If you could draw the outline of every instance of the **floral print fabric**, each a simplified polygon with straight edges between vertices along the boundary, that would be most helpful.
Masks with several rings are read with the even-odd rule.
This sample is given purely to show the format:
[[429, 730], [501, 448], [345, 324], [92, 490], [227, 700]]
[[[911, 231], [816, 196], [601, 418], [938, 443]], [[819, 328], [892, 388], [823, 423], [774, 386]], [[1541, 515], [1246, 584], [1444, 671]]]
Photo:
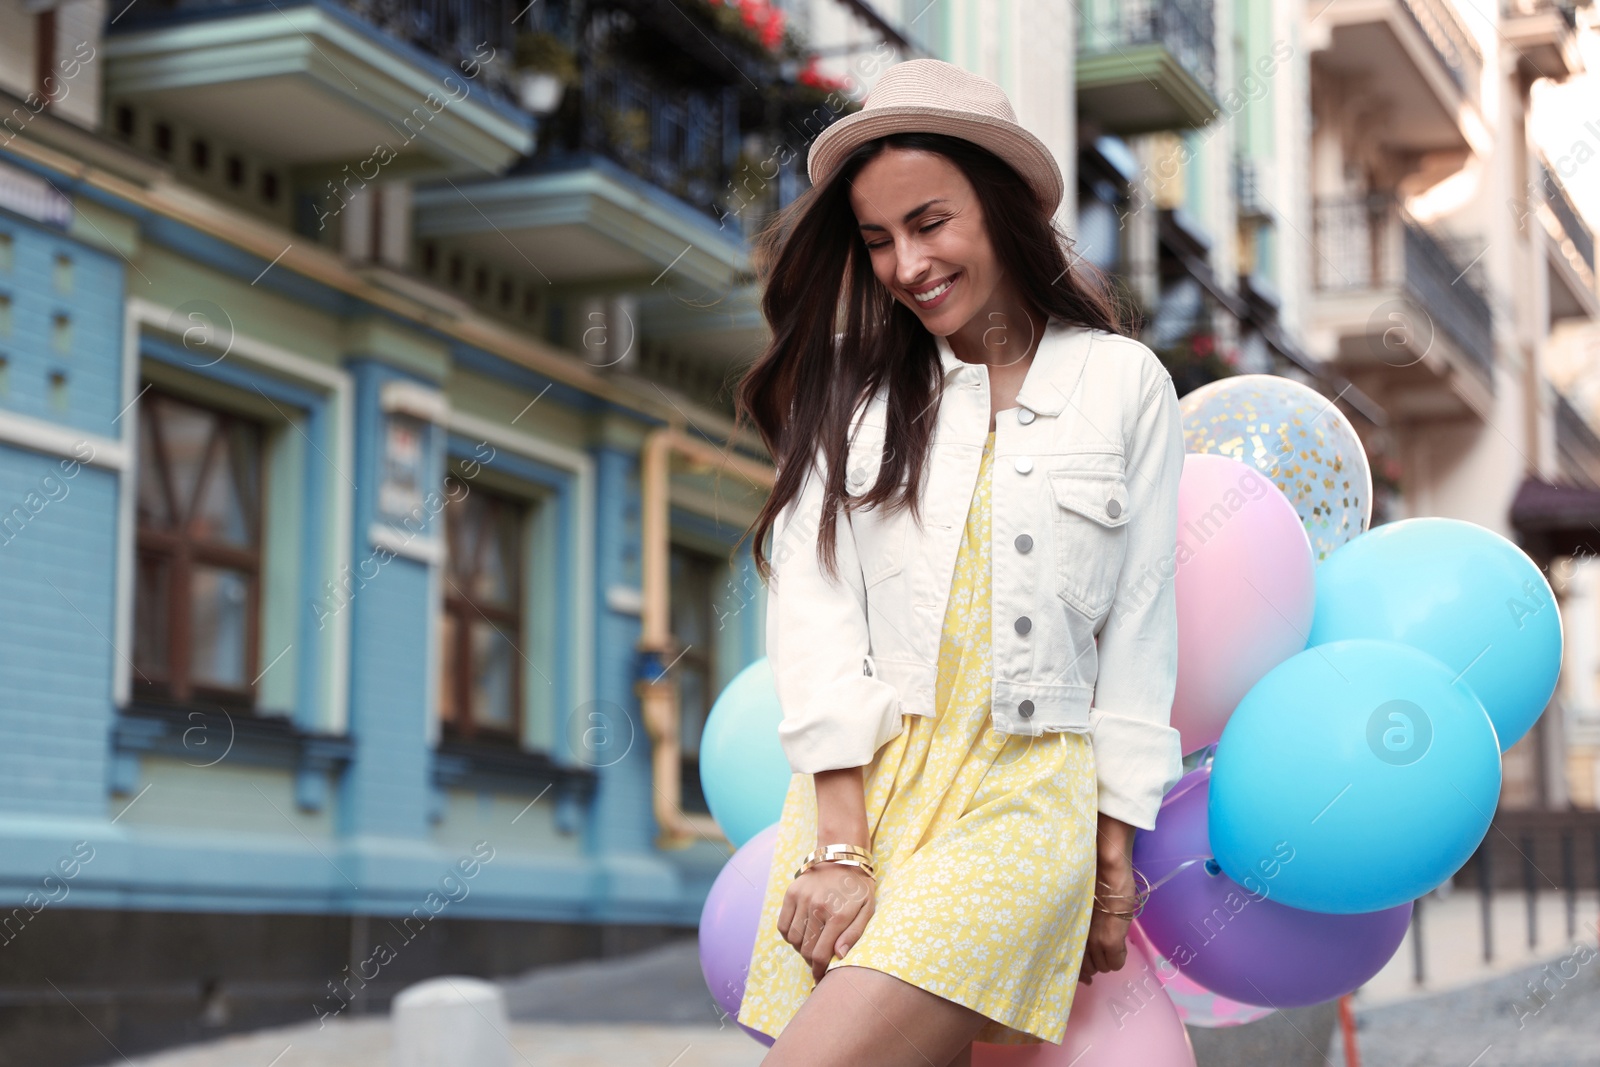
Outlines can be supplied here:
[[[1052, 731], [1037, 737], [1003, 734], [990, 728], [991, 635], [988, 631], [991, 566], [990, 494], [994, 433], [990, 431], [963, 535], [941, 638], [935, 716], [907, 716], [904, 730], [880, 748], [864, 772], [866, 811], [877, 875], [876, 908], [859, 942], [827, 969], [869, 966], [975, 1010], [989, 1018], [976, 1040], [1000, 1045], [1061, 1041], [1074, 996], [1088, 931], [1096, 872], [1097, 779], [1090, 734]], [[810, 965], [776, 930], [777, 917], [795, 869], [817, 842], [813, 776], [794, 774], [786, 797], [738, 1021], [771, 1036], [779, 1035], [814, 987]]]

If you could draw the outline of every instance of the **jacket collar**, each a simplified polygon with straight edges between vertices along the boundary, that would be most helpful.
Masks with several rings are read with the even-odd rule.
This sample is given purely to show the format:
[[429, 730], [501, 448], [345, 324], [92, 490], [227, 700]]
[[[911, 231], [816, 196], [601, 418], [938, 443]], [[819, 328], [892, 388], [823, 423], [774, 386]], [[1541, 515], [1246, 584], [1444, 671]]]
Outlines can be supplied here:
[[[1084, 327], [1052, 320], [1048, 324], [1017, 395], [1018, 404], [1041, 415], [1059, 415], [1076, 385], [1092, 342], [1091, 331]], [[975, 366], [955, 356], [945, 337], [936, 336], [942, 366], [943, 382], [948, 385], [952, 374]]]

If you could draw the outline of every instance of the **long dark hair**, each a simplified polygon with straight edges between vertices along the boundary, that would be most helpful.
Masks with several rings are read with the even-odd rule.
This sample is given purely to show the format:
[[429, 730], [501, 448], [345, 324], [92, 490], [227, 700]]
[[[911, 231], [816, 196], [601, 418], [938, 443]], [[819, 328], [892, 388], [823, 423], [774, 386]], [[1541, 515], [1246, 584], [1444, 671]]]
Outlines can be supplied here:
[[[894, 298], [875, 276], [848, 197], [852, 178], [887, 147], [924, 150], [948, 157], [973, 185], [997, 260], [1037, 317], [1124, 334], [1131, 331], [1105, 274], [1082, 258], [1069, 259], [1070, 238], [1058, 228], [1022, 177], [997, 156], [971, 142], [944, 135], [908, 131], [875, 139], [857, 148], [825, 182], [804, 192], [756, 236], [752, 258], [763, 292], [761, 304], [772, 340], [735, 389], [735, 434], [748, 417], [777, 465], [774, 487], [751, 527], [753, 558], [762, 581], [770, 580], [771, 564], [761, 548], [778, 515], [796, 497], [819, 449], [827, 472], [819, 530], [819, 560], [837, 580], [835, 524], [839, 507], [907, 507], [920, 523], [918, 501], [937, 416], [941, 364], [935, 339], [910, 308]], [[863, 496], [846, 501], [845, 480], [849, 422], [860, 401], [888, 382], [884, 458], [877, 481]]]

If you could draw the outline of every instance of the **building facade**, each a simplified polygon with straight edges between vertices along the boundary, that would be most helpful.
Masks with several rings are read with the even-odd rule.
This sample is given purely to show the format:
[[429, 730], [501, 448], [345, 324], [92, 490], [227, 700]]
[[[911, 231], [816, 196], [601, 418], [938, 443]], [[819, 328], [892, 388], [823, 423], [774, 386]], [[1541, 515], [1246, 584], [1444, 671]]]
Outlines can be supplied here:
[[[1571, 531], [1515, 506], [1526, 483], [1600, 485], [1600, 437], [1551, 379], [1550, 334], [1597, 318], [1592, 232], [1527, 130], [1536, 85], [1576, 76], [1586, 9], [1522, 0], [1470, 8], [1443, 0], [1291, 5], [1267, 0], [752, 2], [637, 0], [546, 4], [339, 0], [0, 0], [0, 583], [10, 606], [0, 636], [0, 975], [0, 1063], [85, 1062], [221, 1030], [377, 1008], [410, 980], [447, 970], [494, 974], [636, 947], [691, 930], [729, 850], [698, 788], [698, 742], [715, 695], [764, 650], [764, 596], [742, 537], [772, 482], [760, 445], [732, 434], [730, 386], [764, 341], [748, 237], [804, 188], [805, 147], [899, 58], [936, 55], [996, 79], [1060, 161], [1069, 189], [1059, 220], [1084, 258], [1110, 270], [1183, 390], [1241, 370], [1289, 374], [1335, 397], [1367, 441], [1379, 487], [1377, 519], [1454, 514], [1572, 558]], [[1559, 768], [1594, 774], [1551, 715], [1506, 759], [1508, 804], [1582, 803]], [[1594, 658], [1590, 605], [1567, 633], [1580, 665]]]

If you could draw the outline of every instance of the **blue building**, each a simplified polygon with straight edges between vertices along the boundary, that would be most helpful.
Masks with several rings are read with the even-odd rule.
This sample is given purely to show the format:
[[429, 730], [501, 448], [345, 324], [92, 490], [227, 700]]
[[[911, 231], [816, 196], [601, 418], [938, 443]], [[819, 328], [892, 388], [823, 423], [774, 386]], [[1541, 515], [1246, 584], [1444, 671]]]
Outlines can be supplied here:
[[443, 970], [501, 974], [688, 934], [729, 851], [700, 796], [695, 752], [705, 715], [720, 688], [763, 651], [763, 596], [742, 537], [771, 482], [758, 444], [732, 439], [728, 382], [762, 342], [745, 231], [800, 189], [799, 152], [777, 165], [787, 126], [814, 120], [823, 95], [796, 82], [783, 53], [691, 2], [680, 12], [648, 3], [559, 4], [353, 4], [313, 1], [37, 5], [3, 0], [0, 28], [34, 69], [5, 71], [0, 103], [0, 582], [8, 607], [0, 626], [0, 991], [14, 1008], [0, 1025], [0, 1063], [93, 1062], [188, 1036], [375, 1007], [415, 978]]

